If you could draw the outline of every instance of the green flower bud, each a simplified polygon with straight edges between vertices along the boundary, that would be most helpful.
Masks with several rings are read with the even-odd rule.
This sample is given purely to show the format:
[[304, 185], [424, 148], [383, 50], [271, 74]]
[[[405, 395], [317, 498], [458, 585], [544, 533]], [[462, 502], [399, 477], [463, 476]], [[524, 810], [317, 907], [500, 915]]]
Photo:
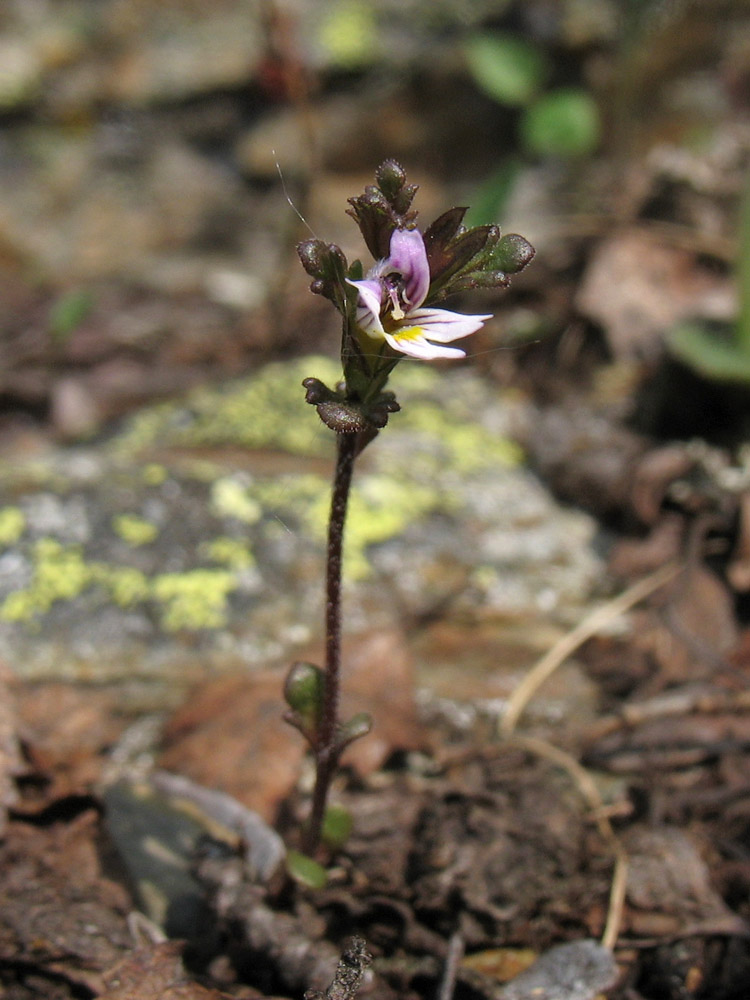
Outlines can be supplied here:
[[299, 730], [312, 745], [314, 743], [322, 709], [325, 682], [324, 673], [318, 666], [304, 661], [298, 661], [292, 665], [286, 679], [284, 687], [284, 697], [291, 710], [285, 716], [286, 721]]
[[390, 159], [383, 162], [378, 168], [375, 176], [377, 185], [395, 212], [404, 216], [409, 210], [419, 186], [406, 184], [406, 173], [403, 167], [394, 160]]
[[485, 270], [501, 271], [507, 274], [513, 274], [519, 272], [528, 265], [535, 255], [535, 251], [532, 245], [523, 237], [514, 233], [504, 235], [492, 250], [486, 264]]

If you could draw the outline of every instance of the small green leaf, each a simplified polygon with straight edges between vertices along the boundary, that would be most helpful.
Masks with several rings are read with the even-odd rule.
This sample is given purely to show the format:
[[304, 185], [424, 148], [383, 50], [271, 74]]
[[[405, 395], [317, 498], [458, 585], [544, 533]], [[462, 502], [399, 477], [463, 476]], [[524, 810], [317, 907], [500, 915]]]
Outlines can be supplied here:
[[526, 110], [521, 122], [521, 132], [525, 144], [531, 152], [539, 155], [572, 158], [592, 153], [599, 142], [601, 125], [597, 106], [590, 94], [579, 88], [563, 88], [547, 93]]
[[490, 97], [502, 104], [512, 106], [522, 106], [528, 103], [540, 88], [546, 74], [545, 59], [540, 49], [526, 40], [512, 35], [499, 33], [480, 33], [469, 37], [465, 44], [465, 53], [469, 69], [477, 85]]
[[695, 324], [683, 324], [671, 332], [668, 337], [668, 345], [673, 354], [685, 364], [706, 378], [721, 382], [750, 384], [750, 355], [742, 351], [731, 339], [731, 332], [728, 328], [723, 334], [718, 330], [712, 331], [706, 327]]
[[310, 857], [295, 850], [288, 850], [286, 856], [286, 866], [291, 877], [300, 884], [312, 889], [318, 890], [324, 888], [327, 882], [328, 875], [326, 869]]
[[351, 833], [353, 823], [352, 816], [348, 809], [340, 805], [332, 804], [327, 807], [322, 824], [321, 837], [325, 844], [332, 849], [338, 849], [347, 841]]
[[371, 715], [365, 712], [358, 713], [345, 723], [340, 726], [337, 743], [342, 748], [347, 746], [352, 742], [367, 735], [371, 731], [373, 723]]

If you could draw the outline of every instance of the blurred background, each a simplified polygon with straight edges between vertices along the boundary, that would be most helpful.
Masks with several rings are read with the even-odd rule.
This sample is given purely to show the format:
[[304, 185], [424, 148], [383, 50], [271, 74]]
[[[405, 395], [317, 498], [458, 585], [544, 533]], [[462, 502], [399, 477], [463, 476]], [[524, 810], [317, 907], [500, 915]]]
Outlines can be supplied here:
[[[470, 222], [494, 222], [528, 237], [538, 249], [536, 262], [506, 293], [479, 304], [500, 317], [469, 345], [477, 364], [498, 381], [546, 394], [580, 390], [582, 377], [605, 366], [605, 397], [657, 435], [725, 434], [745, 413], [743, 392], [728, 411], [723, 387], [703, 407], [685, 403], [684, 381], [711, 364], [717, 336], [671, 337], [683, 319], [733, 324], [738, 311], [734, 271], [742, 181], [750, 143], [750, 4], [740, 0], [219, 0], [6, 0], [0, 10], [0, 402], [6, 445], [34, 430], [73, 440], [90, 437], [141, 404], [256, 368], [260, 361], [320, 349], [335, 357], [339, 332], [334, 312], [310, 297], [293, 246], [312, 231], [357, 257], [363, 249], [343, 208], [387, 155], [398, 158], [421, 189], [417, 203], [425, 223], [449, 204], [471, 204]], [[690, 360], [676, 382], [659, 374], [665, 356]], [[635, 404], [633, 393], [656, 376], [659, 388]]]

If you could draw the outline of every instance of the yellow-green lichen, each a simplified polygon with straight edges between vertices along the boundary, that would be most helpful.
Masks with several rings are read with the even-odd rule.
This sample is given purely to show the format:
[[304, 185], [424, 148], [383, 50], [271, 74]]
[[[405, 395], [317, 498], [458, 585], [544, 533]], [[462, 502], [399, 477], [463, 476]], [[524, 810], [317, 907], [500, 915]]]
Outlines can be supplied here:
[[13, 544], [18, 541], [23, 534], [26, 527], [26, 518], [22, 511], [16, 507], [8, 506], [0, 509], [0, 546], [8, 546]]
[[[260, 503], [263, 509], [271, 513], [280, 513], [288, 510], [301, 518], [314, 505], [327, 498], [330, 503], [330, 481], [326, 478], [310, 473], [297, 475], [285, 475], [270, 479], [257, 481], [253, 487], [253, 493]], [[321, 526], [325, 524], [326, 511], [320, 522]]]
[[153, 542], [159, 534], [157, 526], [150, 522], [134, 514], [124, 513], [112, 517], [112, 527], [114, 532], [129, 545], [137, 547]]
[[142, 474], [143, 482], [149, 486], [158, 486], [163, 484], [168, 477], [168, 471], [163, 465], [156, 463], [147, 463], [142, 470]]
[[145, 574], [133, 567], [122, 566], [118, 567], [100, 563], [93, 563], [91, 567], [91, 577], [92, 583], [100, 584], [107, 592], [109, 596], [118, 607], [125, 608], [131, 607], [148, 599], [150, 592], [149, 580]]
[[467, 474], [498, 466], [515, 467], [522, 461], [523, 453], [518, 445], [506, 438], [492, 433], [479, 424], [469, 421], [466, 417], [460, 418], [453, 414], [450, 407], [444, 407], [432, 402], [415, 400], [404, 411], [404, 418], [401, 427], [402, 431], [427, 435], [438, 442], [443, 454], [439, 461], [441, 466], [463, 474]]
[[210, 541], [203, 543], [200, 547], [200, 554], [211, 561], [228, 567], [233, 570], [240, 571], [251, 568], [255, 565], [255, 559], [248, 545], [237, 539], [227, 536], [219, 536]]
[[149, 601], [156, 603], [162, 627], [167, 631], [224, 627], [228, 618], [227, 597], [237, 586], [237, 574], [227, 569], [195, 569], [180, 573], [163, 574], [150, 578], [135, 568], [110, 565], [102, 562], [86, 562], [79, 546], [64, 546], [54, 539], [42, 539], [33, 547], [33, 574], [29, 587], [10, 593], [0, 607], [0, 621], [34, 623], [57, 602], [73, 600], [91, 587], [100, 586], [118, 607], [128, 607]]
[[33, 577], [29, 587], [9, 594], [0, 607], [0, 618], [7, 621], [29, 621], [49, 610], [57, 600], [71, 600], [79, 595], [91, 583], [91, 570], [86, 566], [80, 546], [63, 547], [57, 540], [47, 538], [38, 540], [33, 549]]
[[228, 613], [227, 601], [229, 595], [237, 586], [236, 574], [226, 570], [210, 569], [197, 569], [180, 573], [171, 573], [159, 575], [152, 580], [151, 591], [153, 598], [162, 605], [161, 624], [165, 631], [171, 632], [187, 629], [219, 628], [226, 625]]
[[395, 537], [403, 532], [407, 527], [439, 505], [439, 498], [434, 489], [405, 482], [399, 482], [385, 475], [371, 475], [366, 477], [351, 491], [346, 529], [346, 546], [344, 552], [344, 571], [350, 579], [361, 580], [370, 575], [372, 568], [367, 556], [368, 547]]
[[[360, 580], [369, 576], [372, 568], [367, 557], [367, 547], [397, 536], [411, 523], [441, 505], [441, 495], [432, 487], [418, 485], [410, 481], [400, 481], [384, 474], [368, 474], [355, 481], [350, 497], [346, 528], [346, 542], [344, 550], [344, 573], [349, 579]], [[276, 512], [284, 524], [284, 514], [291, 513], [296, 524], [308, 531], [312, 539], [320, 543], [325, 540], [330, 504], [330, 482], [322, 477], [307, 474], [299, 477], [288, 477], [257, 483], [257, 494], [264, 508]]]
[[329, 453], [332, 448], [333, 436], [304, 402], [303, 378], [313, 376], [333, 385], [341, 376], [340, 366], [326, 357], [308, 357], [287, 362], [268, 365], [252, 378], [239, 380], [221, 388], [204, 387], [194, 390], [181, 404], [167, 403], [144, 411], [133, 418], [116, 444], [119, 451], [130, 454], [155, 446], [198, 447], [237, 445], [253, 449], [276, 448], [296, 454], [317, 455]]
[[[334, 436], [321, 422], [311, 407], [305, 406], [301, 380], [312, 375], [332, 386], [342, 377], [339, 364], [329, 358], [313, 356], [267, 365], [255, 375], [218, 388], [204, 387], [191, 392], [183, 402], [163, 404], [137, 414], [119, 440], [119, 448], [129, 454], [151, 447], [207, 448], [234, 445], [252, 449], [271, 448], [308, 456], [328, 455], [332, 453]], [[480, 425], [475, 418], [476, 407], [483, 404], [484, 392], [479, 382], [464, 379], [465, 393], [460, 386], [444, 393], [440, 403], [434, 398], [443, 383], [448, 384], [447, 374], [423, 364], [400, 365], [392, 384], [403, 405], [403, 411], [392, 418], [394, 432], [425, 434], [438, 442], [442, 453], [431, 460], [427, 448], [421, 462], [435, 471], [448, 465], [463, 474], [498, 465], [515, 466], [523, 459], [518, 445]]]
[[262, 516], [262, 509], [258, 501], [249, 495], [246, 487], [231, 476], [226, 476], [217, 480], [212, 484], [210, 502], [213, 513], [220, 517], [232, 517], [247, 524], [256, 524]]

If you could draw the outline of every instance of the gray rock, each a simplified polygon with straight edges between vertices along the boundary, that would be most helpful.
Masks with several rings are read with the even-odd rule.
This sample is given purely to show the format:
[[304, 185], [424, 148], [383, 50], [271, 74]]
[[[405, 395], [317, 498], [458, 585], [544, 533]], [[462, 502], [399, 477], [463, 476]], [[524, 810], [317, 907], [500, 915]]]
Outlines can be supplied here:
[[[317, 375], [332, 383], [338, 375], [337, 364], [313, 358], [270, 366], [249, 379], [197, 391], [181, 401], [142, 410], [115, 439], [87, 448], [61, 448], [34, 462], [9, 464], [0, 478], [0, 652], [22, 677], [75, 677], [92, 680], [149, 681], [174, 701], [182, 687], [211, 670], [250, 668], [286, 660], [321, 636], [324, 541], [329, 500], [332, 436], [303, 401], [302, 376]], [[468, 368], [444, 371], [403, 364], [392, 380], [404, 408], [362, 455], [355, 476], [345, 554], [345, 630], [352, 632], [444, 616], [471, 638], [472, 623], [565, 626], [579, 618], [602, 572], [593, 548], [595, 522], [581, 512], [559, 507], [523, 465], [520, 450], [500, 432], [510, 421], [509, 405]]]

